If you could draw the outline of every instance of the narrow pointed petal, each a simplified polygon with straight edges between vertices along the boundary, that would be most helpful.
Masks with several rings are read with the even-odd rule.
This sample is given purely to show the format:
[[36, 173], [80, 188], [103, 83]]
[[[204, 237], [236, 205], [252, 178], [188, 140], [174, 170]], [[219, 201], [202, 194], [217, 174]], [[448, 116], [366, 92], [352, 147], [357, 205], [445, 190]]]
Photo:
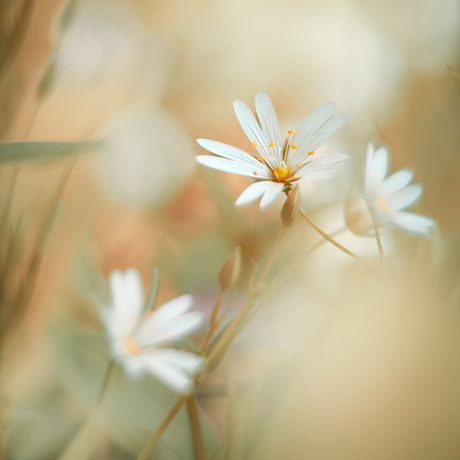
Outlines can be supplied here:
[[332, 101], [324, 104], [314, 111], [303, 120], [297, 129], [294, 135], [292, 140], [292, 144], [301, 145], [306, 143], [310, 143], [309, 140], [315, 131], [319, 129], [330, 117], [334, 111], [336, 106], [335, 102]]
[[401, 229], [409, 233], [417, 236], [428, 237], [433, 228], [436, 222], [431, 218], [419, 214], [407, 212], [396, 212], [392, 215], [394, 224]]
[[373, 141], [369, 141], [367, 145], [365, 157], [364, 180], [365, 184], [365, 188], [369, 188], [367, 187], [370, 186], [370, 182], [368, 182], [372, 179], [373, 173], [372, 175], [372, 170], [373, 158], [375, 150], [375, 145]]
[[404, 187], [410, 183], [413, 177], [413, 170], [406, 168], [399, 170], [384, 179], [381, 185], [381, 191], [386, 197], [396, 192]]
[[310, 168], [305, 170], [300, 173], [300, 177], [305, 178], [324, 178], [329, 177], [335, 174], [336, 170], [335, 168], [329, 168], [324, 167], [320, 168]]
[[371, 168], [371, 183], [377, 184], [381, 182], [386, 176], [388, 172], [389, 166], [389, 152], [386, 146], [380, 146], [374, 153]]
[[166, 363], [167, 363], [181, 369], [188, 374], [192, 375], [198, 373], [202, 368], [204, 363], [204, 359], [202, 357], [192, 353], [180, 350], [170, 349], [155, 349], [155, 354]]
[[135, 339], [140, 346], [156, 345], [157, 346], [172, 343], [193, 334], [202, 328], [205, 322], [204, 315], [200, 312], [194, 311], [177, 317], [158, 327], [153, 321], [148, 324], [149, 328], [144, 324], [136, 330]]
[[284, 186], [284, 184], [282, 183], [278, 183], [270, 182], [270, 186], [266, 192], [264, 194], [260, 202], [260, 209], [264, 209], [271, 205], [276, 198], [277, 198], [279, 194], [282, 190]]
[[136, 268], [130, 268], [124, 274], [121, 270], [116, 270], [111, 273], [109, 277], [109, 283], [111, 294], [111, 306], [102, 312], [101, 318], [104, 322], [109, 336], [114, 337], [122, 337], [130, 334], [136, 325], [139, 316], [143, 308], [143, 288], [141, 278]]
[[192, 387], [192, 377], [188, 375], [181, 369], [167, 362], [159, 355], [155, 353], [151, 355], [145, 356], [142, 358], [144, 366], [147, 372], [154, 376], [158, 380], [179, 394], [184, 394], [189, 392]]
[[236, 206], [244, 206], [256, 200], [267, 191], [270, 187], [272, 182], [268, 181], [261, 181], [254, 183], [245, 189], [237, 199], [235, 203]]
[[389, 211], [390, 213], [404, 209], [413, 205], [420, 199], [423, 189], [421, 184], [411, 184], [396, 192], [389, 197]]
[[273, 142], [273, 146], [269, 147], [273, 153], [278, 159], [278, 161], [282, 161], [281, 154], [281, 140], [279, 127], [277, 117], [270, 99], [266, 93], [262, 92], [257, 92], [255, 99], [255, 105], [259, 121], [266, 139], [269, 143]]
[[239, 100], [234, 100], [234, 110], [240, 124], [251, 143], [256, 142], [258, 152], [266, 159], [271, 166], [275, 166], [276, 161], [278, 154], [268, 147], [270, 142], [266, 137], [252, 112], [245, 103]]
[[147, 326], [149, 322], [153, 322], [159, 327], [166, 323], [172, 319], [177, 317], [187, 312], [191, 309], [193, 302], [193, 296], [188, 294], [182, 295], [168, 301], [157, 308], [156, 308], [144, 322]]
[[259, 162], [258, 169], [254, 165], [253, 169], [242, 162], [233, 161], [209, 155], [200, 155], [195, 158], [202, 165], [215, 169], [234, 174], [242, 175], [254, 178], [268, 178], [270, 177], [268, 173], [269, 170], [266, 166]]
[[317, 150], [332, 134], [345, 124], [348, 119], [348, 115], [344, 114], [341, 114], [334, 117], [322, 126], [309, 138], [307, 142], [298, 145], [298, 148], [294, 151], [290, 150], [289, 156], [292, 157], [291, 163], [301, 163], [308, 158], [309, 152]]
[[244, 164], [251, 167], [260, 168], [261, 164], [258, 160], [248, 153], [241, 150], [235, 147], [220, 142], [207, 139], [197, 139], [197, 143], [202, 147], [211, 152], [227, 159], [235, 161], [235, 162]]
[[321, 157], [312, 161], [312, 165], [319, 166], [331, 165], [341, 163], [350, 159], [350, 155], [340, 154], [330, 154], [332, 155], [327, 155], [323, 157]]

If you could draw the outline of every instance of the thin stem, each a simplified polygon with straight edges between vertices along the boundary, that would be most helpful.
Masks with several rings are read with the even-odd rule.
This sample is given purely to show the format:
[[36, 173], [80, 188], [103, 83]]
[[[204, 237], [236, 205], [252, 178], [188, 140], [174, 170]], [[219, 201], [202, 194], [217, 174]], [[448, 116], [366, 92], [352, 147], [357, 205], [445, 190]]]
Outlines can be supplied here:
[[206, 460], [206, 456], [202, 432], [195, 397], [191, 394], [187, 399], [186, 405], [190, 423], [192, 437], [192, 441], [194, 453], [195, 460]]
[[[262, 283], [274, 259], [274, 258], [284, 236], [286, 228], [283, 225], [281, 232], [262, 274], [245, 303], [236, 316], [234, 317], [229, 326], [213, 349], [208, 358], [208, 362], [211, 362], [221, 351], [226, 344], [227, 341], [235, 331], [241, 321], [248, 313], [258, 293], [258, 289]], [[245, 324], [240, 324], [240, 330], [244, 325]]]
[[82, 458], [80, 449], [84, 446], [88, 450], [90, 443], [91, 435], [94, 429], [93, 426], [104, 396], [106, 392], [109, 381], [112, 371], [114, 368], [114, 361], [112, 360], [108, 363], [101, 385], [96, 404], [94, 409], [84, 424], [80, 428], [59, 458], [59, 460], [71, 460], [77, 457]]
[[[283, 272], [270, 286], [268, 292], [264, 294], [263, 300], [258, 303], [252, 310], [246, 319], [244, 324], [246, 324], [250, 321], [260, 308], [268, 297], [281, 286], [298, 267], [302, 263], [306, 257], [312, 253], [328, 241], [326, 239], [322, 239], [309, 248], [300, 255], [288, 269]], [[341, 234], [348, 229], [346, 226], [331, 233], [331, 237], [337, 236]]]
[[372, 220], [376, 240], [379, 252], [379, 260], [381, 268], [384, 269], [385, 265], [385, 258], [383, 248], [381, 241], [379, 232], [377, 222], [370, 206], [367, 203], [368, 210]]
[[93, 414], [96, 414], [99, 409], [103, 399], [105, 393], [107, 388], [111, 373], [114, 367], [114, 362], [115, 361], [111, 360], [108, 365], [106, 369], [100, 389], [96, 405]]
[[217, 299], [213, 308], [209, 319], [207, 335], [203, 344], [202, 350], [205, 351], [211, 340], [217, 325], [217, 318], [222, 300], [224, 290], [220, 289]]
[[283, 225], [282, 230], [274, 247], [271, 254], [269, 259], [256, 285], [255, 289], [257, 290], [257, 289], [262, 283], [270, 268], [276, 254], [279, 248], [283, 238], [285, 234], [286, 227]]
[[343, 252], [351, 257], [357, 261], [367, 266], [376, 270], [381, 271], [379, 268], [373, 265], [361, 257], [355, 254], [343, 246], [331, 237], [320, 228], [316, 224], [301, 208], [300, 212], [303, 217], [313, 228], [316, 231], [328, 241]]
[[187, 400], [188, 396], [181, 396], [176, 402], [171, 410], [167, 415], [154, 434], [145, 446], [144, 448], [138, 456], [136, 460], [145, 460], [160, 438], [163, 433], [169, 425], [184, 404]]

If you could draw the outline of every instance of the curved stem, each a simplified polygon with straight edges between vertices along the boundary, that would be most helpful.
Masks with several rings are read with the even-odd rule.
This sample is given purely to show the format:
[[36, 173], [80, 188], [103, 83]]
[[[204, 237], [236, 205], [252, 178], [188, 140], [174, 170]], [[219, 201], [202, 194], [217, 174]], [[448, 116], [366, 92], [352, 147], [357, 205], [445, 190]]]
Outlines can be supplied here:
[[217, 326], [217, 318], [222, 300], [223, 295], [224, 291], [222, 288], [219, 292], [217, 299], [211, 313], [209, 320], [208, 327], [208, 331], [204, 342], [202, 348], [203, 351], [205, 351], [211, 340], [213, 334]]
[[179, 411], [180, 409], [187, 400], [188, 396], [181, 396], [176, 402], [171, 410], [167, 415], [154, 434], [145, 446], [144, 448], [138, 456], [136, 460], [145, 460], [160, 438], [163, 433], [169, 425]]
[[269, 259], [255, 287], [256, 290], [262, 283], [270, 268], [276, 254], [279, 248], [283, 238], [285, 234], [286, 227], [283, 225], [282, 230], [274, 247], [271, 254]]
[[361, 257], [355, 254], [343, 246], [331, 237], [320, 228], [316, 224], [301, 208], [300, 212], [303, 217], [313, 228], [316, 231], [328, 241], [340, 250], [354, 259], [359, 262], [363, 264], [376, 270], [381, 271], [379, 268], [373, 265]]

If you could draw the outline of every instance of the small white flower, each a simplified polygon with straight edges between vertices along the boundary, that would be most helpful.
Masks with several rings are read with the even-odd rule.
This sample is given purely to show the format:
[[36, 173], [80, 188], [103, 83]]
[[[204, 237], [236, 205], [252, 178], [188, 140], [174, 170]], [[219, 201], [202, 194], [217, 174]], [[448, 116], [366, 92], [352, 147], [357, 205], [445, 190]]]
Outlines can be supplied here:
[[376, 149], [371, 141], [367, 147], [364, 170], [364, 197], [378, 225], [392, 225], [408, 233], [418, 236], [428, 237], [435, 223], [434, 219], [418, 214], [404, 211], [417, 203], [422, 195], [422, 185], [417, 183], [411, 183], [413, 176], [413, 171], [407, 168], [401, 169], [387, 177], [389, 166], [389, 152], [386, 146], [381, 146]]
[[234, 101], [234, 107], [237, 118], [257, 153], [251, 154], [232, 146], [208, 139], [197, 139], [198, 144], [218, 156], [203, 155], [197, 156], [197, 161], [202, 165], [227, 172], [251, 177], [254, 183], [244, 190], [235, 202], [237, 206], [245, 205], [261, 197], [260, 208], [267, 208], [283, 190], [289, 192], [296, 181], [304, 177], [315, 178], [331, 176], [336, 170], [331, 166], [349, 159], [348, 155], [338, 154], [330, 155], [311, 161], [311, 155], [337, 130], [349, 119], [344, 113], [329, 120], [336, 106], [334, 102], [327, 103], [320, 107], [303, 120], [296, 132], [288, 130], [288, 136], [282, 144], [277, 118], [269, 97], [263, 92], [257, 92], [255, 99], [255, 106], [259, 123], [251, 111], [241, 100]]
[[111, 301], [107, 308], [103, 309], [100, 316], [105, 329], [113, 359], [120, 364], [127, 375], [131, 378], [138, 378], [146, 373], [152, 375], [177, 393], [187, 393], [191, 389], [193, 375], [200, 371], [204, 361], [202, 357], [191, 353], [170, 348], [159, 348], [184, 338], [200, 329], [204, 323], [203, 313], [197, 312], [188, 312], [194, 299], [189, 295], [183, 295], [167, 302], [146, 315], [142, 316], [144, 305], [143, 287], [139, 273], [134, 267], [123, 272], [117, 269], [110, 274], [109, 279]]

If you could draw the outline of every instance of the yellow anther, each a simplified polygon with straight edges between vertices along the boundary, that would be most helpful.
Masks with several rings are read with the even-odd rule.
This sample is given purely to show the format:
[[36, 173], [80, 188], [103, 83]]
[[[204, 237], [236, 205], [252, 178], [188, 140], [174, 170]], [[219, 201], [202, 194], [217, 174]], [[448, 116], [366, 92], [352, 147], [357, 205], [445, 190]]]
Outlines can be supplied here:
[[377, 203], [379, 207], [387, 213], [389, 212], [389, 206], [387, 201], [383, 198], [381, 194], [379, 194], [377, 198]]
[[296, 168], [299, 167], [300, 164], [296, 164], [295, 166]]
[[257, 160], [262, 161], [263, 161], [263, 156], [262, 155], [258, 157]]
[[281, 180], [285, 179], [289, 176], [290, 172], [290, 171], [286, 166], [282, 165], [277, 167], [276, 167], [273, 172], [276, 177]]
[[126, 348], [129, 353], [133, 355], [137, 355], [139, 353], [140, 349], [140, 347], [132, 336], [127, 336], [124, 341]]
[[254, 173], [252, 174], [257, 175], [257, 172], [255, 171], [252, 172]]
[[289, 135], [290, 134], [294, 134], [294, 131], [292, 130], [288, 130]]
[[297, 145], [296, 144], [292, 144], [291, 147], [293, 149], [297, 149]]
[[274, 143], [272, 142], [270, 142], [269, 145], [269, 147], [273, 147]]
[[316, 151], [312, 150], [308, 152], [308, 155], [311, 155], [315, 153], [315, 152]]
[[252, 146], [255, 150], [257, 148], [257, 144], [254, 142], [252, 142]]

